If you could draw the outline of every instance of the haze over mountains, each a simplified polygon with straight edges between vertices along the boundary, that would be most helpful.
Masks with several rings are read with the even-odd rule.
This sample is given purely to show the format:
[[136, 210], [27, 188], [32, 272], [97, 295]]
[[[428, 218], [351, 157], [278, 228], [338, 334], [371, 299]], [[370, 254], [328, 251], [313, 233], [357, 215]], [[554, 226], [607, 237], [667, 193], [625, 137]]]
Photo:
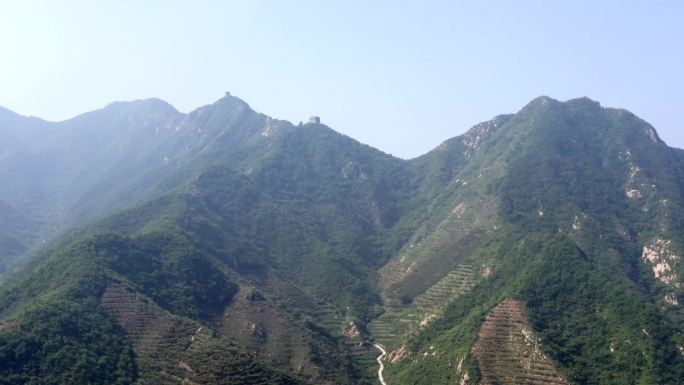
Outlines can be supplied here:
[[0, 268], [6, 281], [0, 288], [0, 383], [193, 384], [377, 384], [376, 342], [387, 348], [383, 378], [390, 384], [480, 383], [677, 384], [684, 378], [684, 322], [681, 256], [684, 252], [684, 151], [668, 147], [649, 124], [625, 110], [605, 108], [587, 98], [560, 102], [547, 97], [536, 98], [516, 114], [498, 116], [414, 159], [402, 161], [318, 124], [295, 125], [255, 112], [239, 98], [228, 96], [185, 115], [158, 99], [113, 104], [64, 122], [52, 123], [0, 110]]
[[208, 163], [220, 161], [223, 151], [235, 146], [247, 145], [261, 134], [248, 131], [263, 128], [267, 119], [276, 129], [285, 124], [255, 113], [243, 102], [236, 98], [226, 97], [213, 105], [198, 109], [190, 114], [181, 114], [165, 102], [155, 99], [113, 103], [101, 110], [91, 112], [63, 122], [51, 123], [34, 118], [22, 117], [5, 110], [0, 115], [0, 122], [6, 139], [2, 151], [2, 177], [11, 182], [3, 185], [0, 195], [3, 209], [18, 217], [6, 236], [4, 260], [44, 241], [57, 231], [75, 224], [83, 223], [100, 215], [139, 201], [148, 194], [166, 190], [174, 184], [154, 187], [172, 174], [202, 166], [202, 162]]

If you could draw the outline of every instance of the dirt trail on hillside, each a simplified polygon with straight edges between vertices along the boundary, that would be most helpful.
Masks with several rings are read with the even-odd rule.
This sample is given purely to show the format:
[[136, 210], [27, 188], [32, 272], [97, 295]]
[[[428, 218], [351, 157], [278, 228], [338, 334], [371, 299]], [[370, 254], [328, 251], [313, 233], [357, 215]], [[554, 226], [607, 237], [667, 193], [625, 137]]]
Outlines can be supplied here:
[[387, 384], [384, 380], [383, 375], [384, 365], [382, 361], [382, 360], [386, 355], [387, 354], [385, 350], [382, 346], [378, 344], [374, 344], [373, 346], [380, 351], [381, 354], [377, 357], [377, 361], [379, 365], [378, 373], [378, 377], [379, 381], [382, 385], [387, 385]]

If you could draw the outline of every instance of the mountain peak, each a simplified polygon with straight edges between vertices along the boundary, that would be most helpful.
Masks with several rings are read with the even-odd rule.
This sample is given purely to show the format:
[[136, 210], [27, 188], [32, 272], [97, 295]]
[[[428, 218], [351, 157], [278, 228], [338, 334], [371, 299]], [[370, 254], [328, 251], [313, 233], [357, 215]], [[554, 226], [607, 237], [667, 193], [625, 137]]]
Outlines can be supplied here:
[[247, 102], [237, 97], [232, 95], [231, 93], [227, 91], [224, 96], [216, 101], [213, 105], [219, 105], [235, 107], [244, 108], [250, 110], [252, 109]]
[[108, 110], [149, 112], [156, 111], [178, 113], [178, 112], [170, 103], [158, 98], [148, 98], [146, 99], [141, 99], [130, 101], [117, 101], [109, 104], [104, 108]]
[[573, 110], [578, 110], [599, 112], [605, 110], [600, 103], [587, 97], [581, 97], [579, 98], [571, 99], [563, 103], [566, 106]]
[[536, 98], [535, 98], [528, 103], [525, 108], [529, 107], [538, 106], [542, 106], [556, 104], [558, 104], [563, 103], [555, 99], [545, 95], [543, 95]]
[[[498, 115], [413, 161], [394, 158], [332, 130], [317, 119], [301, 129], [253, 111], [246, 102], [228, 94], [186, 116], [159, 99], [122, 102], [54, 126], [0, 123], [8, 132], [0, 147], [0, 272], [20, 255], [63, 230], [0, 290], [0, 377], [15, 383], [63, 383], [72, 377], [94, 384], [131, 383], [160, 378], [190, 383], [219, 383], [224, 377], [243, 384], [321, 384], [333, 378], [339, 385], [376, 383], [374, 364], [387, 353], [388, 383], [446, 383], [460, 377], [491, 384], [515, 377], [560, 385], [569, 381], [665, 384], [680, 383], [684, 377], [682, 291], [684, 235], [684, 155], [659, 144], [653, 127], [626, 111], [607, 108], [588, 98], [560, 101], [541, 95], [514, 115]], [[283, 379], [272, 373], [291, 373], [296, 380]], [[372, 342], [384, 353], [375, 359]]]
[[523, 111], [543, 107], [564, 106], [588, 108], [602, 108], [600, 103], [586, 96], [570, 99], [564, 102], [547, 96], [543, 95], [534, 99], [527, 104], [521, 111]]
[[599, 105], [600, 107], [600, 103], [586, 96], [582, 96], [584, 97], [572, 98], [574, 99], [570, 99], [565, 103], [579, 103], [588, 104]]

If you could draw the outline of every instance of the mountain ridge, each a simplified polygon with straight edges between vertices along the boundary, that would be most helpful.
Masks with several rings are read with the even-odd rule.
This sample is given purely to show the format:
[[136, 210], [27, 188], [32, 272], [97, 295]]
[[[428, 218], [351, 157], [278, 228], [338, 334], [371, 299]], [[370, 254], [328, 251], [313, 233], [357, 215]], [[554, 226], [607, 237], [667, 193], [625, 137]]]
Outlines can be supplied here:
[[[109, 364], [125, 367], [119, 377], [146, 383], [216, 382], [197, 373], [219, 373], [232, 361], [241, 370], [263, 363], [255, 372], [273, 380], [282, 372], [303, 383], [374, 383], [376, 360], [371, 342], [383, 342], [390, 358], [383, 371], [388, 382], [423, 384], [454, 380], [472, 384], [521, 369], [492, 362], [491, 345], [500, 331], [519, 337], [529, 331], [539, 337], [537, 369], [555, 366], [553, 376], [574, 383], [637, 383], [669, 383], [684, 371], [684, 359], [677, 355], [684, 342], [680, 258], [684, 245], [684, 165], [681, 151], [666, 146], [649, 124], [622, 110], [604, 108], [586, 97], [561, 103], [545, 96], [536, 99], [515, 114], [498, 116], [442, 143], [425, 155], [409, 160], [398, 159], [316, 123], [297, 126], [255, 112], [238, 98], [227, 97], [182, 116], [156, 101], [146, 102], [172, 114], [171, 120], [148, 114], [143, 101], [140, 121], [118, 113], [102, 124], [163, 136], [156, 153], [136, 140], [130, 154], [119, 152], [117, 141], [109, 140], [98, 152], [112, 157], [104, 178], [80, 185], [74, 217], [94, 216], [38, 252], [31, 263], [0, 288], [0, 356], [8, 358], [0, 372], [28, 381], [46, 377], [45, 361], [14, 355], [15, 345], [49, 341], [60, 333], [50, 329], [47, 334], [34, 323], [53, 307], [63, 308], [60, 328], [87, 311], [124, 331], [90, 325], [94, 333], [112, 340], [117, 349], [102, 353]], [[79, 334], [67, 336], [74, 350], [33, 352], [36, 357], [54, 353], [65, 360], [84, 360], [98, 347]], [[526, 314], [522, 327], [499, 329], [491, 325], [509, 314]], [[521, 343], [510, 344], [504, 359], [522, 359]], [[166, 335], [151, 333], [149, 321], [165, 325]], [[70, 367], [62, 366], [54, 378], [75, 376]], [[81, 373], [91, 381], [102, 384], [95, 369]], [[203, 362], [203, 354], [214, 354], [228, 361]], [[181, 134], [183, 144], [170, 140]], [[121, 169], [120, 159], [132, 160]]]

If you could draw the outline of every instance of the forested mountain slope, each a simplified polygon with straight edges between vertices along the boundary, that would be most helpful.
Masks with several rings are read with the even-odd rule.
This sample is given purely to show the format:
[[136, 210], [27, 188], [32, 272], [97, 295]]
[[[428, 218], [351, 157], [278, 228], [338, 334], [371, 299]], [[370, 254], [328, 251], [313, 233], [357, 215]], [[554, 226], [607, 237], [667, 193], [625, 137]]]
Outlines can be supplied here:
[[[13, 144], [0, 147], [0, 176], [18, 182], [0, 192], [2, 250], [7, 256], [20, 254], [63, 229], [70, 228], [34, 254], [27, 265], [0, 288], [0, 375], [11, 383], [221, 383], [219, 377], [238, 383], [374, 383], [377, 368], [371, 341], [387, 347], [385, 378], [389, 384], [509, 383], [679, 383], [684, 376], [684, 314], [681, 309], [684, 237], [684, 156], [661, 141], [652, 127], [627, 111], [605, 108], [586, 98], [562, 102], [541, 96], [516, 114], [499, 116], [413, 160], [396, 159], [318, 124], [293, 125], [258, 114], [237, 98], [229, 96], [186, 115], [157, 100], [117, 104], [63, 123], [49, 123], [1, 111], [0, 129], [8, 132]], [[43, 171], [42, 178], [29, 178], [26, 171]]]
[[0, 183], [0, 209], [18, 213], [17, 226], [0, 225], [0, 270], [5, 269], [23, 253], [47, 241], [61, 231], [158, 195], [183, 182], [189, 176], [211, 163], [245, 160], [257, 148], [266, 145], [268, 139], [292, 128], [289, 123], [272, 119], [255, 112], [240, 99], [227, 95], [215, 103], [186, 114], [180, 113], [167, 103], [157, 99], [113, 103], [103, 109], [84, 114], [69, 120], [55, 123], [19, 116], [4, 109], [0, 115], [0, 132], [3, 136], [3, 143], [0, 147], [0, 178], [8, 183]]
[[[472, 289], [459, 293], [445, 309], [422, 308], [414, 328], [398, 327], [396, 319], [387, 316], [379, 326], [411, 331], [406, 337], [392, 340], [396, 365], [389, 365], [391, 381], [402, 383], [424, 383], [468, 379], [470, 383], [499, 376], [500, 368], [486, 363], [476, 345], [486, 334], [480, 329], [490, 310], [510, 299], [522, 301], [529, 312], [529, 323], [524, 327], [540, 336], [540, 351], [552, 359], [571, 383], [679, 383], [682, 377], [682, 312], [679, 304], [682, 294], [680, 257], [684, 232], [681, 219], [683, 168], [677, 150], [668, 148], [658, 137], [653, 128], [625, 110], [605, 109], [585, 98], [562, 103], [543, 97], [534, 101], [500, 127], [480, 137], [476, 155], [456, 178], [461, 180], [460, 190], [477, 189], [472, 198], [457, 197], [449, 202], [454, 209], [429, 237], [415, 240], [397, 259], [412, 270], [385, 292], [392, 299], [393, 288], [405, 289], [408, 277], [430, 271], [424, 260], [453, 260], [454, 266], [470, 266], [477, 271]], [[452, 240], [459, 236], [458, 231], [473, 231], [479, 227], [487, 233], [466, 256]], [[467, 217], [469, 208], [491, 198], [496, 208], [479, 223]], [[408, 321], [404, 306], [389, 308]], [[530, 352], [506, 359], [521, 363]], [[428, 275], [433, 281], [447, 275], [446, 271]], [[484, 209], [475, 210], [482, 217]]]

